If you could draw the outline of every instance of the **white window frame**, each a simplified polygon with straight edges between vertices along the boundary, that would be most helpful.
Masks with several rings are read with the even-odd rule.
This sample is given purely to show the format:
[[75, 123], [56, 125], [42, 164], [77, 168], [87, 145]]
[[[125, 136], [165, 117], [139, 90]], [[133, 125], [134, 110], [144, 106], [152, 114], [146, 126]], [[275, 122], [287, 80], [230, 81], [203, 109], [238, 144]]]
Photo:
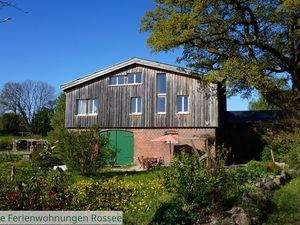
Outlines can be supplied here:
[[[79, 116], [93, 116], [98, 115], [99, 109], [99, 104], [98, 99], [77, 99], [76, 102], [76, 115]], [[85, 105], [85, 109], [84, 111], [86, 112], [82, 113], [78, 113], [78, 108], [80, 100], [82, 103], [83, 101]], [[89, 112], [90, 104], [93, 104], [93, 108], [92, 113]], [[97, 108], [96, 105], [96, 100], [97, 102]], [[96, 106], [96, 111], [95, 109]]]
[[[189, 95], [177, 95], [177, 113], [180, 114], [189, 114]], [[184, 111], [185, 107], [184, 98], [187, 97], [187, 111]], [[181, 109], [178, 108], [178, 102], [180, 98], [181, 100]]]
[[[128, 73], [127, 76], [127, 82], [125, 82], [129, 85], [136, 85], [144, 83], [143, 82], [142, 73], [136, 72], [138, 73]], [[134, 80], [133, 83], [128, 83], [128, 77], [129, 75], [133, 75], [134, 76]], [[136, 78], [137, 74], [140, 74], [141, 78], [141, 82], [137, 83], [139, 82], [136, 82]]]
[[[126, 76], [122, 74], [118, 75], [115, 75], [110, 77], [109, 80], [109, 85], [112, 86], [117, 86], [126, 85]], [[116, 78], [117, 83], [115, 84], [111, 84], [111, 79], [112, 77]], [[120, 84], [119, 81], [119, 77], [123, 77], [124, 79], [124, 83]]]
[[[98, 113], [99, 108], [99, 104], [98, 99], [88, 99], [87, 102], [87, 115], [97, 115]], [[90, 106], [91, 103], [92, 105], [92, 112], [89, 112]], [[96, 104], [97, 101], [97, 106]]]
[[[156, 76], [156, 114], [166, 114], [167, 110], [167, 95], [166, 97], [167, 93], [167, 75], [164, 73], [157, 73]], [[165, 92], [163, 93], [158, 93], [158, 85], [159, 87], [158, 80], [158, 76], [161, 76], [159, 75], [164, 75], [165, 77], [166, 83]], [[160, 97], [164, 97], [165, 100], [164, 111], [158, 111], [158, 98]]]
[[[142, 97], [131, 97], [130, 102], [130, 115], [142, 115], [142, 111], [144, 110], [142, 110], [143, 104]], [[138, 99], [141, 99], [141, 105], [140, 109], [141, 107], [141, 112], [138, 112], [138, 101], [139, 103]], [[132, 112], [132, 105], [134, 99], [135, 108], [135, 112]]]
[[[166, 107], [167, 103], [167, 101], [166, 103], [167, 99], [166, 94], [157, 94], [156, 97], [156, 113], [159, 114], [166, 114], [167, 106]], [[160, 111], [159, 113], [158, 108], [158, 98], [160, 97], [164, 97], [165, 100], [164, 111]]]

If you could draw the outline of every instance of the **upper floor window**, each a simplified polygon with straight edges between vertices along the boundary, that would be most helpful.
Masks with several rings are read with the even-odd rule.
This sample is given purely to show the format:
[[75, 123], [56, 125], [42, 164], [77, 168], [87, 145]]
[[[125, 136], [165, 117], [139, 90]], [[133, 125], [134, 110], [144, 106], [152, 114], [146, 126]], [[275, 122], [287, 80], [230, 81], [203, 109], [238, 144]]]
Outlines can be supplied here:
[[110, 77], [110, 85], [121, 85], [125, 84], [125, 76], [123, 75], [117, 75], [119, 76], [114, 76]]
[[131, 114], [142, 114], [142, 98], [140, 97], [132, 97], [131, 100]]
[[178, 95], [177, 98], [177, 112], [180, 113], [188, 113], [189, 111], [189, 96], [187, 95]]
[[166, 89], [167, 91], [166, 84], [166, 74], [157, 74], [156, 79], [156, 112], [160, 114], [165, 114], [166, 112]]
[[166, 82], [166, 74], [157, 74], [156, 87], [157, 91], [156, 89], [157, 94], [166, 94], [167, 87]]
[[164, 95], [157, 95], [156, 100], [156, 112], [160, 114], [165, 114], [166, 112], [166, 96]]
[[80, 99], [78, 100], [77, 101], [77, 115], [96, 115], [98, 112], [98, 100], [96, 99]]
[[130, 84], [141, 84], [142, 82], [142, 74], [140, 73], [131, 73], [133, 74], [128, 74], [127, 79], [127, 83]]

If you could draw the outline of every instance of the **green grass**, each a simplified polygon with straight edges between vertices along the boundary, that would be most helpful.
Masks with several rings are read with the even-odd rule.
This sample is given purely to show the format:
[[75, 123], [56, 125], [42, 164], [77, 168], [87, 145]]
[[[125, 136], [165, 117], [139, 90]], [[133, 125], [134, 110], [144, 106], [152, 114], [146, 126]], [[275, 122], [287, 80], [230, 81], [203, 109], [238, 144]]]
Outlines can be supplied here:
[[269, 225], [300, 225], [300, 178], [296, 178], [286, 185], [279, 190], [274, 193], [273, 200], [276, 205], [276, 209], [268, 216], [268, 221], [264, 224]]

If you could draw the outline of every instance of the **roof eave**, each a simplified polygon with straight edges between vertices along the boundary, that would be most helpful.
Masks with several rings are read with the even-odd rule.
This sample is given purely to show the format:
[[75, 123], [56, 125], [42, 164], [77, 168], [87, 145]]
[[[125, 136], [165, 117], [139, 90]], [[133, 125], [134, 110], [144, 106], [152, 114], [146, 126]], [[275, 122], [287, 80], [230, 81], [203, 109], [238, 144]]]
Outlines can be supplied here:
[[60, 87], [62, 91], [64, 91], [68, 89], [81, 84], [105, 75], [117, 70], [124, 68], [128, 66], [136, 64], [149, 67], [156, 68], [167, 71], [169, 71], [182, 74], [183, 75], [187, 75], [196, 77], [200, 77], [200, 74], [195, 71], [190, 70], [180, 67], [178, 67], [162, 63], [146, 60], [138, 58], [132, 58], [130, 59], [122, 62], [106, 68], [83, 77], [69, 82], [61, 85]]

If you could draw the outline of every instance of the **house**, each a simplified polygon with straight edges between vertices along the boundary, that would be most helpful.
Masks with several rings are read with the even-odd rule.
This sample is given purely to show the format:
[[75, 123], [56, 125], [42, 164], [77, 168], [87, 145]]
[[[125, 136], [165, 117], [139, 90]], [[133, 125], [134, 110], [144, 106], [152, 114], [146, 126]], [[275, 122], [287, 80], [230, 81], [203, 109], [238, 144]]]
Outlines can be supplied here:
[[127, 164], [137, 162], [139, 156], [163, 158], [168, 163], [171, 159], [168, 144], [161, 142], [153, 142], [153, 139], [169, 134], [178, 135], [178, 140], [171, 151], [178, 150], [182, 146], [191, 146], [200, 150], [204, 148], [205, 141], [204, 137], [215, 137], [218, 141], [223, 124], [223, 118], [226, 112], [226, 98], [221, 84], [206, 83], [201, 80], [199, 74], [184, 68], [138, 58], [130, 59], [61, 85], [61, 89], [66, 93], [66, 109], [65, 126], [69, 129], [82, 129], [90, 127], [95, 124], [100, 125], [102, 134], [108, 135], [117, 153], [116, 164]]

